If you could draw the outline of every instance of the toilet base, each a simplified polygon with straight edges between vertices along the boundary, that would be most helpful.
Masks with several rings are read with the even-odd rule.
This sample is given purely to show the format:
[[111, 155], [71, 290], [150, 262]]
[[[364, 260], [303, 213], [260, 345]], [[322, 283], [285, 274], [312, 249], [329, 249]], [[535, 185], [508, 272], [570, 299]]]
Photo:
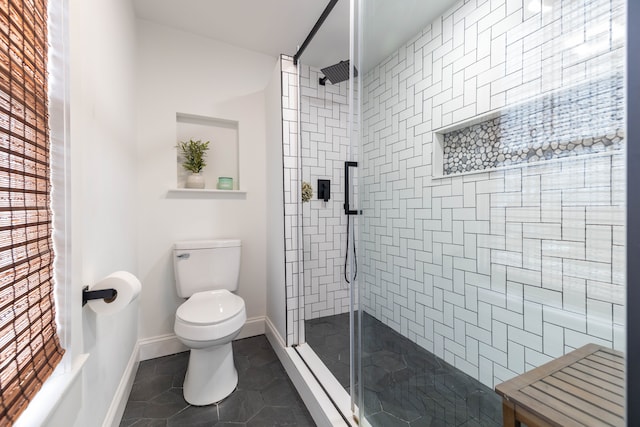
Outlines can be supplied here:
[[188, 369], [185, 377], [183, 393], [185, 399], [190, 405], [203, 406], [219, 402], [232, 393], [238, 384], [238, 376], [233, 359], [232, 343], [229, 342], [225, 344], [201, 349], [191, 349], [188, 365]]

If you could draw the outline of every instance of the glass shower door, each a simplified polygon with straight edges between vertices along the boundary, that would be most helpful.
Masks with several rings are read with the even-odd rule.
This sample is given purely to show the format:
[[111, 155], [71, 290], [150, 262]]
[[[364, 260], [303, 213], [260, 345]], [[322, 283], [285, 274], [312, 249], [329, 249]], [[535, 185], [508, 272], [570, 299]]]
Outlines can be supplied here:
[[358, 161], [358, 274], [359, 339], [358, 398], [361, 420], [373, 426], [430, 424], [464, 425], [502, 426], [502, 406], [493, 387], [590, 343], [621, 352], [625, 351], [625, 143], [625, 0], [597, 0], [586, 2], [556, 0], [447, 2], [437, 11], [430, 2], [361, 1], [360, 126]]
[[[357, 196], [358, 169], [356, 151], [351, 138], [353, 114], [353, 61], [350, 55], [348, 34], [330, 34], [325, 28], [334, 28], [337, 21], [342, 20], [342, 27], [348, 28], [351, 2], [345, 0], [336, 4], [297, 63], [298, 121], [298, 132], [300, 155], [297, 162], [304, 195], [299, 206], [301, 246], [299, 255], [302, 260], [303, 289], [298, 298], [299, 313], [298, 322], [300, 326], [296, 349], [335, 403], [345, 419], [353, 420], [348, 394], [353, 392], [352, 354], [353, 312], [357, 307], [355, 281], [355, 232], [358, 201]], [[320, 49], [329, 37], [343, 48], [337, 57]]]

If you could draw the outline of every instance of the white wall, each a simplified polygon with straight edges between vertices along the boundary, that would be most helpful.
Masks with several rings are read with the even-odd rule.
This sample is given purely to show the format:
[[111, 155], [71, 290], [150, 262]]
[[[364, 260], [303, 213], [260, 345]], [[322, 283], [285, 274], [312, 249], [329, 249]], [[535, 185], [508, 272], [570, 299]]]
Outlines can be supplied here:
[[72, 354], [88, 353], [89, 357], [83, 369], [83, 401], [73, 403], [79, 411], [75, 426], [96, 426], [102, 423], [136, 343], [138, 336], [138, 303], [136, 302], [117, 315], [97, 317], [88, 307], [80, 308], [81, 287], [95, 282], [116, 270], [127, 270], [137, 275], [136, 228], [136, 198], [135, 189], [136, 175], [134, 90], [135, 60], [135, 20], [131, 2], [127, 0], [98, 0], [90, 2], [70, 0], [70, 107], [71, 205], [72, 294], [77, 303], [73, 310], [72, 327]]
[[283, 161], [281, 92], [282, 86], [280, 61], [277, 61], [265, 92], [266, 128], [267, 145], [266, 162], [267, 186], [270, 196], [267, 201], [267, 316], [271, 321], [283, 342], [286, 336], [286, 307], [284, 241]]
[[[266, 316], [266, 206], [268, 194], [276, 190], [268, 189], [265, 181], [266, 169], [265, 109], [264, 90], [271, 77], [276, 58], [234, 47], [220, 42], [174, 30], [150, 22], [138, 20], [137, 85], [136, 89], [137, 139], [137, 174], [138, 229], [136, 235], [138, 242], [139, 275], [143, 283], [141, 300], [140, 335], [143, 339], [172, 334], [176, 308], [183, 301], [176, 295], [171, 254], [173, 241], [189, 239], [233, 237], [242, 239], [242, 259], [238, 294], [245, 299], [248, 318]], [[239, 170], [241, 186], [247, 191], [246, 197], [167, 197], [167, 190], [176, 187], [176, 112], [239, 121]]]

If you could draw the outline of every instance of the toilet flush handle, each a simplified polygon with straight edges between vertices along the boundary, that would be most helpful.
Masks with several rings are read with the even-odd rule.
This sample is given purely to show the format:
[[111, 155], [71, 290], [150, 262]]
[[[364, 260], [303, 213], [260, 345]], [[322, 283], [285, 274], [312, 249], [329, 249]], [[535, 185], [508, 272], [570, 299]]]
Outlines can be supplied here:
[[182, 259], [187, 259], [191, 256], [190, 255], [189, 253], [184, 253], [177, 255], [177, 258]]

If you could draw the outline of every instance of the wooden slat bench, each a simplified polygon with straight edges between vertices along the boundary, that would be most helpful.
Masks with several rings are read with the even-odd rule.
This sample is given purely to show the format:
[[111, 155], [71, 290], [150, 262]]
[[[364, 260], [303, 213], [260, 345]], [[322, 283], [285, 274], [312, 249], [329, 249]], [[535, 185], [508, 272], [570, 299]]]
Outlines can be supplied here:
[[625, 384], [624, 357], [622, 353], [593, 344], [589, 344], [528, 372], [496, 386], [495, 390], [503, 398], [503, 426], [510, 427], [519, 426], [522, 422], [529, 427], [546, 426], [624, 426], [624, 392]]

